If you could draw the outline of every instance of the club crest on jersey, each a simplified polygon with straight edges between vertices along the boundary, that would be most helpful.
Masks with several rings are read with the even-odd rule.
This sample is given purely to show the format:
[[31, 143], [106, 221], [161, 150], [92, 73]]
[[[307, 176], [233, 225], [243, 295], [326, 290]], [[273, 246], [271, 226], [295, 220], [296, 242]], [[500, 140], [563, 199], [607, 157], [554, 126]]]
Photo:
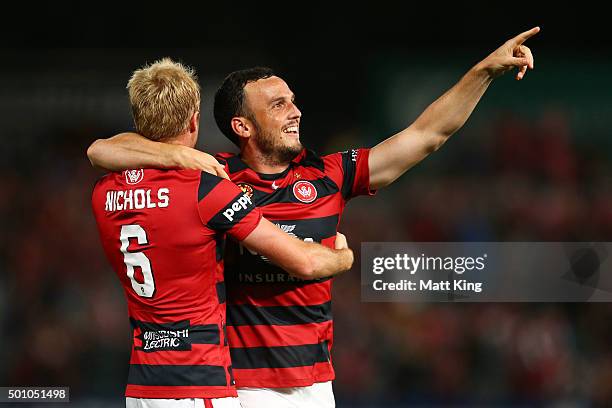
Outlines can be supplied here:
[[240, 188], [247, 197], [252, 198], [254, 192], [253, 188], [250, 184], [244, 183], [237, 183], [237, 186], [240, 187]]
[[317, 191], [315, 187], [311, 182], [307, 181], [300, 181], [295, 183], [293, 187], [293, 192], [295, 197], [300, 201], [304, 203], [310, 203], [314, 201], [317, 197]]
[[133, 185], [138, 183], [143, 180], [144, 174], [144, 170], [142, 169], [134, 169], [132, 170], [126, 170], [125, 173], [125, 177], [127, 184]]

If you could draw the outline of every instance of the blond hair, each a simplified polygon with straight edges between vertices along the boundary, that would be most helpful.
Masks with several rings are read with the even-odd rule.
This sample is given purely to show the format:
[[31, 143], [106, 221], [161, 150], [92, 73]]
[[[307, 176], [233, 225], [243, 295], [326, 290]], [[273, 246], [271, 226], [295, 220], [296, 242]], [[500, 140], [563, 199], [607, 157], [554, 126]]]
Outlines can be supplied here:
[[163, 58], [134, 72], [127, 85], [134, 122], [138, 132], [149, 139], [157, 141], [174, 137], [188, 129], [190, 120], [193, 114], [199, 111], [200, 99], [200, 90], [194, 70], [168, 58]]

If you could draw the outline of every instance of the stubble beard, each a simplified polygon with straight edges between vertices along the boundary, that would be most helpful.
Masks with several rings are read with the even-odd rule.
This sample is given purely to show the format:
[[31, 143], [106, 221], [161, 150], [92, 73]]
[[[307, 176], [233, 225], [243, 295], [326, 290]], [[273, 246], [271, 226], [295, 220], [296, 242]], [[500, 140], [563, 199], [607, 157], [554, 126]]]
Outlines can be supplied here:
[[256, 143], [262, 155], [262, 160], [266, 162], [265, 164], [272, 165], [286, 165], [292, 160], [301, 152], [303, 148], [302, 144], [298, 140], [296, 144], [290, 146], [286, 145], [282, 145], [278, 139], [274, 137], [274, 135], [269, 132], [265, 131], [255, 123], [257, 131]]

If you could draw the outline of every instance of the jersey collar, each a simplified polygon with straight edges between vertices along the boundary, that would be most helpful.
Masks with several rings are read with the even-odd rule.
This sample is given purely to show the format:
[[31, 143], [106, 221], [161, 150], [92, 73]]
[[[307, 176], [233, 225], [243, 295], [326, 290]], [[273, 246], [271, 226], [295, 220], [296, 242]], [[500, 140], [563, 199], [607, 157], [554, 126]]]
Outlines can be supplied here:
[[228, 169], [230, 174], [238, 172], [245, 169], [249, 169], [263, 180], [276, 180], [284, 178], [289, 172], [292, 167], [296, 165], [300, 164], [307, 154], [307, 150], [304, 147], [301, 152], [293, 159], [291, 161], [289, 165], [283, 172], [270, 174], [264, 173], [257, 173], [246, 164], [241, 158], [238, 154], [234, 156], [227, 159]]

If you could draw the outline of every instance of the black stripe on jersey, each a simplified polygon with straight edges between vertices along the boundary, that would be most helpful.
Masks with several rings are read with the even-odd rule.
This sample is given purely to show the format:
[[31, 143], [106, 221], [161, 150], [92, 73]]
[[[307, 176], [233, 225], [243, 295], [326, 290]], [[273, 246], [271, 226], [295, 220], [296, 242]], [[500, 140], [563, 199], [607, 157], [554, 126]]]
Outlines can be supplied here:
[[218, 326], [213, 324], [207, 325], [193, 325], [189, 331], [189, 339], [192, 344], [220, 344], [220, 339]]
[[296, 236], [302, 239], [311, 238], [316, 242], [320, 242], [324, 239], [335, 236], [339, 220], [339, 214], [329, 215], [331, 216], [304, 219], [292, 220], [275, 220], [267, 218], [285, 232]]
[[225, 235], [221, 233], [217, 233], [215, 236], [216, 261], [218, 263], [222, 261], [223, 259], [225, 247]]
[[221, 281], [223, 282], [217, 282], [216, 286], [216, 290], [218, 298], [219, 303], [221, 304], [225, 303], [226, 299], [226, 291], [225, 282]]
[[248, 167], [241, 159], [237, 154], [226, 159], [225, 158], [228, 168], [229, 175], [230, 174], [232, 174], [249, 168]]
[[325, 171], [324, 161], [321, 157], [311, 150], [306, 150], [305, 156], [300, 160], [299, 165], [306, 167], [313, 167], [323, 172]]
[[200, 182], [198, 190], [198, 201], [200, 201], [216, 187], [223, 179], [205, 172], [202, 172], [200, 178]]
[[277, 325], [281, 326], [288, 325], [294, 325], [315, 323], [319, 323], [332, 320], [331, 305], [331, 301], [319, 305], [299, 306], [255, 306], [246, 304], [238, 305], [227, 305], [227, 317], [228, 325], [233, 326]]
[[[350, 198], [352, 191], [353, 186], [356, 173], [356, 156], [357, 152], [355, 149], [344, 152], [341, 153], [342, 159], [342, 165], [344, 174], [342, 186], [341, 190], [342, 196], [346, 199]], [[352, 158], [355, 157], [355, 160]]]
[[226, 375], [226, 370], [224, 366], [202, 365], [157, 365], [131, 364], [129, 369], [128, 384], [134, 385], [157, 386], [227, 386]]
[[330, 359], [327, 341], [321, 343], [292, 346], [265, 347], [231, 348], [230, 351], [233, 367], [237, 369], [278, 368], [283, 368], [307, 366], [311, 366], [317, 363], [328, 362]]
[[235, 385], [235, 381], [234, 379], [232, 365], [231, 365], [227, 367], [230, 379], [230, 385]]
[[179, 322], [159, 323], [145, 322], [130, 318], [131, 323], [133, 328], [139, 328], [141, 332], [137, 337], [142, 340], [142, 347], [135, 347], [135, 349], [146, 352], [167, 351], [182, 351], [191, 350], [191, 344], [220, 344], [220, 337], [219, 328], [217, 324], [195, 325], [191, 325], [188, 319]]
[[[293, 184], [290, 186], [278, 189], [272, 193], [267, 193], [256, 190], [254, 192], [254, 203], [259, 207], [277, 203], [303, 203], [296, 198], [293, 192]], [[313, 184], [317, 191], [317, 200], [323, 197], [332, 195], [338, 192], [338, 186], [328, 177], [326, 176], [322, 178], [310, 180], [308, 179], [304, 179], [296, 180], [296, 182], [301, 181], [307, 181]]]
[[223, 331], [224, 339], [224, 346], [228, 346], [227, 332], [226, 327], [226, 323], [223, 323], [222, 327]]
[[250, 199], [244, 193], [240, 192], [224, 207], [207, 222], [207, 225], [212, 229], [218, 232], [226, 232], [241, 221], [243, 218], [256, 208]]

